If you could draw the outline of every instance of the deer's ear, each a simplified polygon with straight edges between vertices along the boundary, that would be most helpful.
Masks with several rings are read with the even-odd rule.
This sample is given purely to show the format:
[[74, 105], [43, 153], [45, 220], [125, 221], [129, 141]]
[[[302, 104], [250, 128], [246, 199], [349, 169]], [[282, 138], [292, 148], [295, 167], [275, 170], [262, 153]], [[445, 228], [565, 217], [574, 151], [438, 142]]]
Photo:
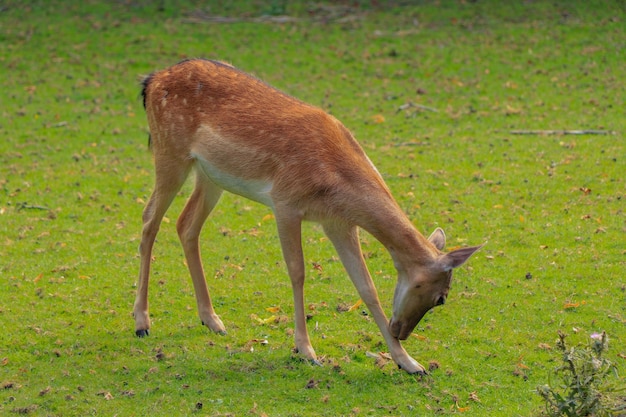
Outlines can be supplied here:
[[446, 236], [442, 228], [438, 228], [429, 236], [428, 240], [438, 249], [442, 251], [445, 246], [446, 242]]
[[447, 253], [440, 258], [440, 262], [444, 269], [448, 271], [452, 269], [460, 266], [464, 263], [479, 249], [484, 245], [479, 245], [481, 246], [476, 246], [463, 248], [455, 250], [451, 252]]

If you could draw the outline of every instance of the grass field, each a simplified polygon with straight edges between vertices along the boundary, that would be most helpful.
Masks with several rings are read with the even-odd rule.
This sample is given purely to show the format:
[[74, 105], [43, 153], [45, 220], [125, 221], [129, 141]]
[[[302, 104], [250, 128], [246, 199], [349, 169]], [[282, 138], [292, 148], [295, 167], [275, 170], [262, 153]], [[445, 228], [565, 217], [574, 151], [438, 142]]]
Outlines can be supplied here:
[[[558, 330], [568, 334], [568, 342], [586, 344], [592, 332], [606, 331], [610, 339], [609, 357], [617, 366], [616, 384], [626, 386], [626, 140], [626, 8], [621, 1], [455, 1], [341, 2], [332, 6], [302, 2], [254, 1], [221, 6], [199, 1], [6, 1], [0, 3], [0, 362], [0, 415], [86, 416], [263, 415], [271, 416], [412, 415], [531, 416], [542, 410], [536, 386], [548, 383], [559, 358], [554, 346]], [[401, 206], [425, 235], [439, 225], [447, 231], [449, 247], [489, 243], [457, 272], [447, 304], [427, 315], [404, 345], [415, 358], [433, 369], [429, 377], [411, 376], [367, 354], [386, 350], [383, 340], [364, 307], [345, 311], [359, 299], [321, 228], [307, 223], [304, 236], [309, 277], [306, 286], [312, 341], [325, 366], [312, 366], [293, 353], [291, 293], [269, 208], [225, 194], [203, 231], [203, 258], [216, 309], [230, 332], [224, 336], [212, 334], [198, 322], [191, 284], [175, 230], [175, 221], [192, 187], [188, 183], [168, 213], [155, 246], [151, 292], [151, 337], [136, 339], [132, 317], [142, 210], [153, 187], [152, 161], [147, 146], [147, 124], [139, 95], [139, 78], [189, 56], [226, 60], [299, 98], [328, 110], [352, 130], [384, 177]], [[390, 311], [395, 279], [393, 265], [381, 245], [364, 232], [363, 247], [385, 308]], [[290, 16], [282, 19], [259, 18], [266, 14]]]

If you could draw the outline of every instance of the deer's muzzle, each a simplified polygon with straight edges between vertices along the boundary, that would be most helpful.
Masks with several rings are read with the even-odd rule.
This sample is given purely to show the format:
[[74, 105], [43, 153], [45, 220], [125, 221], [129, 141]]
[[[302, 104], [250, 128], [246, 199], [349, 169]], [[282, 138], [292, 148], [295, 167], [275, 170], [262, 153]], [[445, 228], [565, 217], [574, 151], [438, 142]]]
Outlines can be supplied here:
[[400, 340], [406, 340], [410, 335], [419, 322], [423, 316], [423, 314], [418, 316], [411, 319], [413, 320], [396, 320], [393, 316], [389, 323], [389, 329], [392, 336]]

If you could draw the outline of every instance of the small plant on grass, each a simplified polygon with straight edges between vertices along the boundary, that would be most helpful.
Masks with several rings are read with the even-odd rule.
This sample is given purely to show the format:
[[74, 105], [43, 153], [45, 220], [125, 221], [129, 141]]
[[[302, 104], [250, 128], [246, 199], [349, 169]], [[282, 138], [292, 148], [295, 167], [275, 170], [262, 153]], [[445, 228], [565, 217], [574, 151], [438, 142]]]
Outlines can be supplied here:
[[560, 331], [556, 346], [561, 355], [562, 364], [554, 371], [559, 383], [550, 383], [537, 388], [537, 392], [544, 400], [546, 409], [543, 415], [576, 417], [591, 416], [613, 416], [620, 411], [626, 414], [626, 406], [623, 399], [617, 398], [616, 393], [625, 389], [617, 384], [606, 379], [612, 374], [616, 375], [616, 367], [603, 354], [608, 350], [608, 338], [605, 332], [591, 334], [591, 341], [588, 346], [567, 347], [565, 340], [567, 336]]

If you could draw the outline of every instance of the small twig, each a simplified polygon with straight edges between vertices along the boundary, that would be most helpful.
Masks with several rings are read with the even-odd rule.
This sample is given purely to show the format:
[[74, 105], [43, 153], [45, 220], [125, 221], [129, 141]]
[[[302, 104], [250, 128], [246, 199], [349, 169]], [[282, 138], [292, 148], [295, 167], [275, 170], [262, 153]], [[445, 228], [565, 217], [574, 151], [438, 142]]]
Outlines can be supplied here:
[[422, 110], [433, 112], [438, 112], [438, 110], [434, 108], [419, 104], [416, 104], [412, 102], [408, 102], [404, 104], [400, 106], [399, 105], [397, 112], [413, 107]]
[[510, 133], [517, 135], [602, 135], [615, 134], [611, 131], [601, 130], [511, 130]]
[[19, 211], [23, 209], [28, 209], [43, 210], [47, 211], [51, 210], [48, 207], [36, 205], [32, 205], [27, 203], [19, 203], [17, 206], [17, 210]]
[[46, 127], [58, 128], [68, 126], [68, 122], [66, 121], [62, 121], [57, 123], [51, 124], [47, 124]]
[[188, 23], [222, 23], [226, 24], [243, 22], [262, 23], [276, 23], [281, 24], [302, 21], [298, 18], [289, 16], [266, 16], [266, 15], [254, 18], [242, 18], [222, 16], [200, 15], [196, 15], [183, 19], [183, 22]]
[[426, 142], [403, 142], [401, 143], [394, 144], [394, 147], [417, 146], [424, 146], [429, 144]]

